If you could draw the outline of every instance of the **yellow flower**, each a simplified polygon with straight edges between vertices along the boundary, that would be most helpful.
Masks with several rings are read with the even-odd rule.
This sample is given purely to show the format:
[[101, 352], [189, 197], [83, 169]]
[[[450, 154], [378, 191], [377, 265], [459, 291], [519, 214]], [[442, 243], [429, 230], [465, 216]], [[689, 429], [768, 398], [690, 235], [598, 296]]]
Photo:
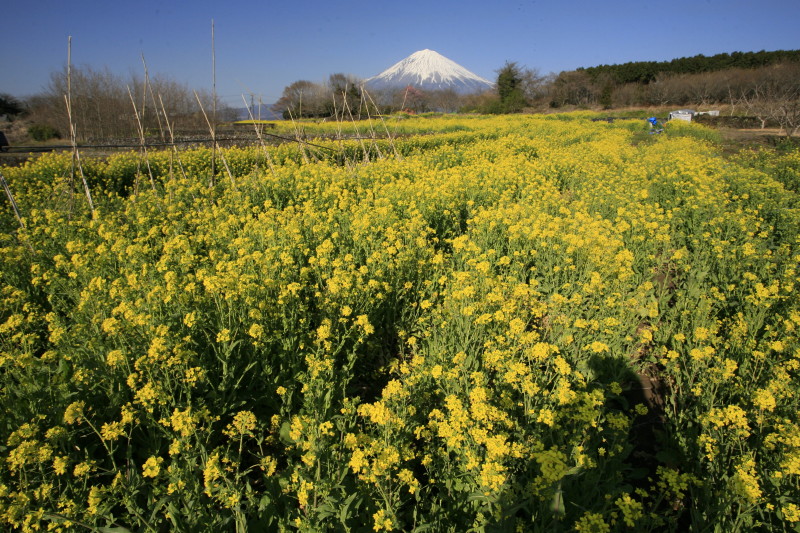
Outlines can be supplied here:
[[604, 520], [601, 514], [588, 511], [575, 523], [574, 529], [578, 532], [583, 533], [608, 533], [611, 529], [609, 525]]
[[760, 410], [771, 412], [776, 408], [776, 400], [770, 389], [757, 389], [753, 395], [753, 404]]
[[601, 353], [609, 351], [609, 347], [607, 344], [597, 341], [593, 341], [589, 346], [590, 350], [595, 353]]
[[163, 458], [154, 456], [152, 456], [143, 464], [143, 477], [150, 477], [154, 478], [158, 476], [160, 472], [161, 466], [163, 462]]
[[170, 423], [173, 430], [177, 432], [183, 437], [189, 436], [194, 432], [196, 421], [191, 412], [191, 407], [189, 407], [184, 410], [180, 411], [176, 408], [171, 416]]
[[103, 424], [101, 430], [101, 434], [103, 439], [109, 441], [113, 441], [115, 440], [124, 434], [124, 425], [120, 422], [112, 422]]
[[264, 330], [263, 326], [259, 324], [253, 324], [250, 328], [248, 332], [249, 336], [250, 336], [255, 339], [259, 339], [262, 337]]
[[356, 323], [361, 326], [365, 335], [371, 335], [374, 331], [374, 327], [371, 325], [367, 316], [362, 314], [357, 317]]
[[92, 469], [91, 463], [87, 462], [83, 462], [76, 465], [73, 470], [73, 475], [78, 478], [86, 476]]
[[235, 415], [233, 420], [224, 431], [224, 433], [233, 438], [245, 435], [251, 435], [256, 426], [257, 422], [256, 416], [250, 411], [240, 411]]
[[111, 317], [104, 320], [100, 328], [105, 332], [109, 334], [114, 334], [118, 332], [119, 328], [119, 321], [115, 318]]
[[70, 404], [65, 411], [64, 418], [65, 423], [70, 424], [76, 423], [80, 423], [84, 415], [85, 402], [81, 401], [77, 401]]
[[800, 522], [800, 508], [796, 504], [792, 503], [786, 503], [781, 509], [785, 519], [791, 523], [795, 523]]
[[623, 512], [623, 520], [628, 527], [634, 527], [637, 520], [641, 519], [643, 516], [643, 507], [642, 503], [633, 499], [629, 494], [626, 493], [615, 501], [615, 505]]
[[753, 503], [757, 502], [761, 497], [762, 493], [757, 476], [755, 472], [755, 461], [751, 459], [747, 459], [735, 469], [735, 474], [732, 480], [733, 489], [735, 493], [745, 498], [748, 502]]
[[706, 341], [709, 337], [710, 333], [708, 329], [704, 327], [697, 327], [694, 331], [694, 339], [699, 342]]
[[525, 327], [525, 323], [518, 318], [513, 318], [509, 324], [509, 330], [512, 335], [517, 336], [521, 335], [524, 331]]
[[63, 475], [66, 471], [68, 464], [68, 456], [58, 456], [53, 459], [53, 466], [54, 472], [58, 475]]
[[330, 322], [326, 319], [317, 329], [316, 334], [316, 338], [318, 342], [322, 342], [328, 339], [331, 335], [331, 331]]
[[125, 356], [121, 350], [116, 349], [109, 352], [106, 357], [106, 361], [108, 365], [113, 367], [119, 365], [125, 361]]
[[183, 321], [186, 326], [191, 329], [196, 323], [197, 321], [197, 313], [194, 311], [189, 312], [191, 313], [187, 313], [184, 317]]
[[213, 490], [219, 485], [215, 481], [223, 476], [223, 471], [220, 462], [220, 458], [218, 453], [215, 453], [209, 457], [204, 467], [204, 486], [206, 495], [210, 496], [213, 494]]
[[380, 510], [373, 514], [374, 523], [373, 530], [377, 532], [382, 530], [391, 531], [394, 529], [393, 522], [384, 509], [380, 509]]
[[539, 411], [536, 420], [537, 422], [542, 423], [552, 428], [555, 424], [555, 413], [553, 410], [544, 408]]
[[99, 510], [98, 507], [102, 502], [102, 497], [103, 491], [100, 487], [95, 486], [91, 487], [89, 495], [87, 499], [88, 506], [87, 509], [88, 513], [93, 515], [98, 514]]

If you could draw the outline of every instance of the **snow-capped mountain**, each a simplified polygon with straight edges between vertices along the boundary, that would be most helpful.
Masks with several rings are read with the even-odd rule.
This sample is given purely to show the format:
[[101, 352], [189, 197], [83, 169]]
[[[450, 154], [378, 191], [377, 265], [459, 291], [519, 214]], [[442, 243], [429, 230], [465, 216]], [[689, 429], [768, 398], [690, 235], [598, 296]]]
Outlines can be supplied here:
[[366, 79], [365, 84], [368, 89], [380, 89], [403, 88], [410, 85], [421, 90], [453, 89], [460, 94], [480, 92], [492, 88], [493, 83], [473, 73], [451, 60], [432, 50], [426, 49], [412, 54], [376, 76]]

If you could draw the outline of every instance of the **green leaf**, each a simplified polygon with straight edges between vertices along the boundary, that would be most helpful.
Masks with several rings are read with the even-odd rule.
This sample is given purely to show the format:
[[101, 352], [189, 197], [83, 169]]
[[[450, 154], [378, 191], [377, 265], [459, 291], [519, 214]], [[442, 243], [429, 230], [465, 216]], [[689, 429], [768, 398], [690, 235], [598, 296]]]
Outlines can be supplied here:
[[339, 515], [339, 519], [342, 524], [345, 524], [348, 518], [348, 513], [350, 506], [358, 495], [358, 493], [353, 493], [346, 499], [340, 511]]
[[551, 511], [555, 514], [561, 516], [565, 515], [565, 506], [563, 497], [563, 493], [561, 489], [561, 483], [559, 483], [557, 488], [554, 494], [553, 499], [551, 503]]
[[286, 444], [294, 444], [294, 440], [290, 436], [291, 427], [288, 421], [285, 421], [281, 426], [279, 433], [279, 436], [282, 442]]

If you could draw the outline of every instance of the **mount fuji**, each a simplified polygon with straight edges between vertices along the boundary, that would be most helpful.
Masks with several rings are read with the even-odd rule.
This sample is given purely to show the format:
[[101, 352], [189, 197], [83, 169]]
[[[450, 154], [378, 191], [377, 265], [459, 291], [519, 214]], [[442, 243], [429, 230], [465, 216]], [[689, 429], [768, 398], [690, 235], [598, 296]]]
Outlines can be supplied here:
[[488, 80], [475, 74], [451, 60], [432, 50], [426, 49], [412, 54], [376, 76], [366, 79], [364, 83], [368, 89], [401, 89], [410, 86], [423, 90], [433, 90], [452, 89], [461, 94], [481, 92], [492, 88], [494, 84]]

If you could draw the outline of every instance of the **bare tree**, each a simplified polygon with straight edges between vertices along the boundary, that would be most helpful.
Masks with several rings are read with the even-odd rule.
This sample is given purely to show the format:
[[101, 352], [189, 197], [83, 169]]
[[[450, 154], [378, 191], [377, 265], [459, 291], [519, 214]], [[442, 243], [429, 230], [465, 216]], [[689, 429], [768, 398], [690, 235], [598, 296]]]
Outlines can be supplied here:
[[759, 78], [740, 88], [740, 96], [739, 101], [745, 108], [749, 114], [756, 117], [761, 123], [762, 130], [770, 120], [777, 123], [787, 136], [794, 136], [800, 127], [800, 65], [792, 63], [774, 65], [766, 68], [764, 73]]
[[[138, 136], [138, 126], [128, 93], [129, 86], [138, 107], [144, 133], [150, 133], [160, 130], [159, 122], [165, 110], [175, 131], [197, 131], [205, 126], [192, 91], [185, 85], [164, 76], [157, 75], [149, 79], [150, 83], [146, 83], [142, 77], [132, 76], [127, 80], [111, 72], [108, 68], [96, 69], [89, 66], [72, 67], [71, 75], [72, 113], [79, 141], [83, 141], [117, 138], [129, 138]], [[70, 131], [64, 101], [67, 90], [67, 73], [65, 69], [51, 74], [50, 81], [43, 92], [28, 99], [32, 120], [37, 123], [50, 125], [62, 132]], [[204, 106], [211, 108], [213, 99], [208, 91], [198, 91]], [[218, 103], [221, 119], [230, 118], [230, 108]], [[154, 104], [160, 98], [164, 106]]]
[[594, 86], [590, 77], [584, 70], [561, 72], [552, 84], [551, 93], [551, 100], [553, 107], [560, 107], [565, 105], [586, 106], [593, 104], [597, 101], [597, 95]]
[[277, 101], [273, 107], [276, 112], [283, 114], [284, 118], [294, 117], [295, 118], [303, 117], [322, 116], [326, 113], [325, 105], [326, 95], [326, 90], [324, 86], [307, 80], [298, 80], [285, 87], [281, 98]]
[[442, 90], [431, 91], [427, 91], [427, 104], [430, 109], [446, 113], [452, 113], [458, 111], [462, 106], [463, 99], [461, 97], [454, 89], [440, 89]]

